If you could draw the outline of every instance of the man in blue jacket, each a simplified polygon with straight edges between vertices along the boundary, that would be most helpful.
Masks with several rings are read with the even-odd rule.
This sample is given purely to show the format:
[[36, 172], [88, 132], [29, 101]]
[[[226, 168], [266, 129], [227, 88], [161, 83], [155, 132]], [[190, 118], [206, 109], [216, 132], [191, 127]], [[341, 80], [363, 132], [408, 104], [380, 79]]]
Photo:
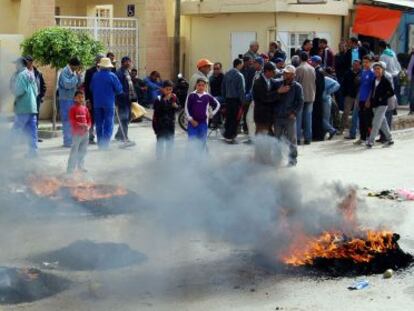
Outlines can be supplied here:
[[73, 103], [74, 95], [81, 83], [80, 68], [81, 64], [79, 59], [75, 57], [70, 60], [68, 65], [63, 69], [59, 77], [58, 84], [59, 97], [60, 113], [61, 118], [63, 127], [63, 143], [64, 147], [70, 148], [72, 145], [72, 139], [71, 128], [69, 118], [69, 111]]
[[94, 106], [94, 116], [96, 127], [97, 141], [99, 149], [107, 149], [109, 145], [112, 136], [114, 124], [115, 106], [115, 96], [123, 93], [122, 86], [117, 76], [112, 72], [113, 66], [109, 58], [102, 58], [98, 65], [100, 70], [94, 74], [92, 80], [90, 87], [93, 96]]
[[119, 126], [115, 139], [119, 141], [128, 141], [128, 126], [130, 121], [131, 113], [131, 103], [137, 101], [137, 96], [131, 75], [130, 74], [130, 70], [132, 67], [132, 61], [128, 56], [124, 56], [121, 61], [121, 68], [117, 70], [116, 74], [123, 88], [123, 92], [116, 97], [116, 103], [118, 111], [120, 122]]

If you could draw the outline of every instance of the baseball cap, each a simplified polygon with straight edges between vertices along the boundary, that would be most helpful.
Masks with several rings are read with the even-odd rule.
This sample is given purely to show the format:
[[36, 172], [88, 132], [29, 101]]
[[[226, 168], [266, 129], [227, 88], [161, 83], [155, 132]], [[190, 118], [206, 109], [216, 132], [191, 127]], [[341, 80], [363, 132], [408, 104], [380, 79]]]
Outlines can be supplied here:
[[286, 73], [290, 73], [295, 74], [296, 72], [296, 68], [292, 65], [288, 65], [283, 71]]
[[315, 55], [311, 57], [311, 61], [316, 63], [320, 63], [322, 62], [322, 58], [320, 56], [316, 55]]
[[213, 64], [212, 62], [207, 59], [203, 58], [204, 59], [200, 59], [197, 63], [197, 68], [199, 69], [206, 66], [212, 66]]
[[283, 62], [286, 62], [281, 58], [276, 58], [274, 62], [276, 64]]
[[376, 67], [380, 67], [385, 70], [386, 69], [386, 65], [385, 62], [381, 61], [377, 62], [375, 62], [372, 67], [374, 68]]
[[255, 62], [261, 65], [262, 67], [264, 64], [264, 59], [261, 57], [257, 57], [254, 59], [254, 63]]

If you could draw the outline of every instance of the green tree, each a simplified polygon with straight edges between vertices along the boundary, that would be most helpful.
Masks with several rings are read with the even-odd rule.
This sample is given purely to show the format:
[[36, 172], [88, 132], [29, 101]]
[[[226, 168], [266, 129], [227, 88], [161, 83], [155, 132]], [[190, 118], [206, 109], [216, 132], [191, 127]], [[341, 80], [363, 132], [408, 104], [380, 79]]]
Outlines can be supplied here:
[[[38, 64], [44, 66], [51, 66], [56, 72], [57, 78], [57, 71], [65, 67], [71, 58], [76, 57], [80, 60], [83, 67], [85, 67], [93, 64], [96, 54], [104, 52], [104, 47], [102, 43], [93, 39], [89, 34], [81, 32], [76, 32], [68, 29], [57, 27], [49, 27], [36, 32], [30, 37], [24, 40], [21, 46], [23, 55], [31, 55]], [[56, 118], [57, 114], [56, 101], [56, 96], [54, 96], [54, 100], [52, 105], [53, 115], [52, 121], [54, 131], [56, 128]]]

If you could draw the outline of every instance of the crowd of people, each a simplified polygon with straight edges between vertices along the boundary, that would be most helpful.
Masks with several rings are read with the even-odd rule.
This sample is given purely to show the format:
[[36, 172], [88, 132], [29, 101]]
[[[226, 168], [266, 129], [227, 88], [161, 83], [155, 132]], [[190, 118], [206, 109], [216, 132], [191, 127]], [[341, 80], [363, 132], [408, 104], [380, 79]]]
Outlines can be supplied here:
[[[224, 140], [230, 144], [238, 143], [237, 137], [242, 129], [250, 137], [245, 143], [254, 143], [256, 135], [273, 136], [286, 142], [290, 148], [289, 165], [297, 164], [297, 145], [308, 145], [315, 141], [322, 141], [346, 132], [345, 139], [355, 139], [355, 144], [364, 144], [370, 149], [377, 141], [390, 147], [393, 143], [391, 132], [392, 119], [400, 99], [400, 78], [401, 67], [396, 55], [384, 41], [379, 42], [379, 54], [375, 55], [366, 44], [361, 44], [355, 37], [339, 45], [338, 54], [334, 53], [326, 39], [305, 40], [290, 60], [278, 42], [270, 42], [267, 52], [260, 53], [259, 42], [252, 42], [247, 52], [234, 60], [232, 68], [225, 72], [220, 62], [213, 63], [206, 59], [200, 59], [197, 63], [197, 70], [192, 76], [188, 83], [180, 76], [176, 84], [185, 83], [188, 91], [173, 93], [176, 85], [170, 80], [162, 80], [159, 72], [153, 70], [148, 77], [141, 79], [128, 56], [122, 57], [119, 68], [114, 54], [97, 55], [95, 65], [82, 74], [82, 63], [74, 56], [58, 76], [58, 87], [59, 109], [63, 131], [63, 147], [72, 148], [67, 172], [72, 172], [76, 169], [84, 170], [84, 159], [88, 144], [97, 144], [100, 149], [107, 149], [113, 136], [114, 120], [118, 120], [119, 126], [114, 138], [121, 141], [129, 141], [128, 128], [131, 118], [131, 105], [136, 102], [154, 108], [153, 127], [157, 140], [157, 157], [163, 157], [171, 148], [175, 132], [176, 113], [180, 105], [184, 105], [188, 123], [188, 135], [190, 140], [196, 140], [206, 146], [209, 120], [220, 111], [224, 111]], [[15, 118], [14, 129], [22, 131], [30, 138], [30, 156], [37, 155], [39, 109], [45, 95], [46, 89], [42, 74], [33, 66], [33, 57], [28, 56], [17, 59], [17, 70], [11, 81], [11, 89], [15, 97]], [[341, 120], [336, 120], [333, 107], [339, 107], [343, 111]], [[411, 69], [410, 78], [414, 71], [414, 55], [410, 63]]]

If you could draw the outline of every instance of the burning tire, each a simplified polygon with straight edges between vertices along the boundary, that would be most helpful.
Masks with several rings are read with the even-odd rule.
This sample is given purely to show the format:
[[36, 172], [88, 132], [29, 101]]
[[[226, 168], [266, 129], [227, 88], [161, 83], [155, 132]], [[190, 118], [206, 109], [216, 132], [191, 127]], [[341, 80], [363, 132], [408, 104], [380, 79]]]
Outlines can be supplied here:
[[44, 273], [39, 270], [30, 268], [24, 269], [0, 267], [0, 304], [15, 304], [31, 302], [35, 301], [55, 295], [65, 290], [69, 287], [70, 283], [69, 281], [50, 274]]

